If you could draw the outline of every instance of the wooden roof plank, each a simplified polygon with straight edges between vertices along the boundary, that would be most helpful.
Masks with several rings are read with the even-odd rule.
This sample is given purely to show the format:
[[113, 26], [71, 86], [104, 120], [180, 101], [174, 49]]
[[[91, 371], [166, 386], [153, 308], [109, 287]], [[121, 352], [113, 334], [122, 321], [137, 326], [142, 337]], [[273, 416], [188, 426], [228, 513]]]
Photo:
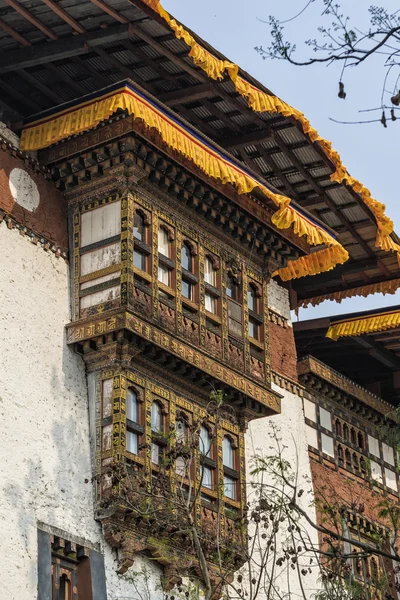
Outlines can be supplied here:
[[81, 25], [70, 15], [58, 4], [52, 0], [41, 0], [45, 4], [56, 14], [64, 21], [71, 26], [74, 30], [80, 34], [86, 33], [86, 29]]
[[5, 2], [15, 10], [22, 16], [48, 37], [50, 39], [54, 41], [58, 39], [58, 36], [48, 27], [33, 15], [30, 11], [25, 8], [15, 0], [5, 0]]
[[6, 23], [3, 19], [0, 18], [0, 26], [4, 31], [10, 35], [23, 46], [27, 47], [31, 45], [31, 42], [19, 33], [12, 27]]

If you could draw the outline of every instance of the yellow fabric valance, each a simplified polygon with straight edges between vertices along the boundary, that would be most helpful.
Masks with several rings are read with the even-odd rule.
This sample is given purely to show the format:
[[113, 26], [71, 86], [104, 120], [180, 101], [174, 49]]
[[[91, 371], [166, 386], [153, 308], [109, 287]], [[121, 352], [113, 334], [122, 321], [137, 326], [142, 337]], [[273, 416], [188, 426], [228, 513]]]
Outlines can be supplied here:
[[384, 295], [389, 294], [394, 294], [400, 287], [400, 278], [357, 287], [351, 289], [334, 292], [327, 294], [301, 300], [298, 304], [296, 311], [300, 308], [306, 308], [309, 306], [316, 306], [327, 300], [335, 301], [340, 304], [345, 299], [357, 296], [366, 297], [372, 294], [381, 293]]
[[247, 172], [192, 132], [129, 84], [120, 84], [104, 92], [102, 96], [93, 98], [28, 124], [22, 131], [21, 142], [21, 150], [34, 150], [46, 147], [70, 136], [92, 128], [107, 119], [119, 109], [125, 110], [136, 119], [140, 119], [150, 128], [154, 128], [168, 146], [190, 160], [210, 177], [235, 186], [240, 194], [250, 193], [257, 186], [278, 208], [271, 220], [278, 229], [286, 229], [291, 227], [298, 237], [304, 236], [311, 246], [327, 246], [299, 259], [290, 261], [289, 265], [275, 273], [285, 280], [311, 275], [327, 271], [348, 260], [348, 253], [333, 236], [290, 204], [290, 198], [274, 192]]
[[254, 86], [239, 75], [239, 66], [226, 60], [219, 59], [201, 46], [183, 26], [178, 24], [163, 8], [159, 0], [141, 0], [160, 15], [168, 24], [178, 39], [182, 39], [190, 48], [189, 55], [197, 65], [205, 71], [211, 79], [222, 79], [225, 73], [229, 75], [238, 93], [247, 99], [249, 105], [255, 112], [277, 112], [287, 117], [291, 116], [301, 123], [303, 132], [308, 135], [312, 142], [318, 142], [335, 167], [335, 171], [331, 176], [331, 180], [340, 183], [344, 183], [355, 191], [372, 212], [376, 220], [377, 226], [376, 246], [382, 250], [396, 252], [400, 257], [400, 246], [390, 237], [394, 229], [393, 221], [385, 214], [386, 206], [373, 198], [370, 191], [357, 180], [349, 175], [341, 160], [340, 156], [332, 147], [331, 143], [320, 136], [303, 114], [274, 95], [270, 95]]
[[389, 312], [340, 321], [330, 326], [325, 336], [335, 341], [342, 337], [358, 336], [370, 333], [379, 332], [394, 328], [400, 325], [400, 311], [391, 311]]

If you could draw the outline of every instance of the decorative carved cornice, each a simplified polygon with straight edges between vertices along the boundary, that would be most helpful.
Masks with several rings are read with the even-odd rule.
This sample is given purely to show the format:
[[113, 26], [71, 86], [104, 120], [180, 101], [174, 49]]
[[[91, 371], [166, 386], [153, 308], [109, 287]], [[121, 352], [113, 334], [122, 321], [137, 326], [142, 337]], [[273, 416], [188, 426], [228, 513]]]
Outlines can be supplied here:
[[376, 421], [380, 421], [383, 415], [388, 415], [393, 411], [394, 407], [371, 392], [360, 386], [338, 372], [313, 357], [309, 356], [298, 362], [298, 372], [300, 380], [306, 388], [313, 393], [317, 393], [337, 402], [338, 404], [352, 405], [353, 412], [362, 414], [365, 419]]

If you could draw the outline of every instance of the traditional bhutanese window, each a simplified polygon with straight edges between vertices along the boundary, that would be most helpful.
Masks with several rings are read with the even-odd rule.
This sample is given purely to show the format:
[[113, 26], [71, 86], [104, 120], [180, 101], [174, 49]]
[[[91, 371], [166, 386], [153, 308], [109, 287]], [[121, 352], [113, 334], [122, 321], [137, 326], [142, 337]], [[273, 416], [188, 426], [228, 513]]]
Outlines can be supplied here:
[[216, 259], [206, 255], [204, 265], [205, 298], [205, 308], [208, 313], [215, 315], [219, 315], [219, 305], [220, 293], [219, 286], [218, 261]]
[[132, 388], [128, 388], [127, 392], [126, 403], [127, 433], [126, 431], [126, 450], [131, 453], [136, 455], [139, 454], [140, 438], [144, 431], [144, 427], [143, 427], [139, 400], [138, 395]]
[[200, 430], [199, 443], [201, 467], [201, 487], [212, 490], [214, 486], [216, 463], [214, 455], [213, 439], [208, 428], [204, 425], [202, 425]]
[[120, 202], [118, 201], [82, 213], [80, 219], [81, 228], [80, 233], [80, 287], [79, 291], [80, 303], [80, 317], [85, 316], [90, 308], [99, 304], [109, 303], [108, 308], [112, 308], [120, 296], [120, 271], [118, 267], [121, 259], [120, 246], [121, 219], [120, 210]]
[[158, 232], [158, 281], [168, 287], [173, 287], [173, 276], [175, 264], [173, 260], [173, 245], [172, 247], [173, 234], [171, 230], [164, 225], [160, 225]]
[[247, 293], [247, 298], [249, 317], [249, 337], [259, 342], [263, 341], [262, 340], [262, 326], [263, 322], [262, 313], [262, 304], [260, 294], [254, 284], [250, 283]]
[[148, 228], [146, 225], [146, 221], [144, 215], [139, 208], [135, 213], [134, 218], [134, 226], [133, 230], [134, 236], [134, 266], [141, 271], [148, 273], [150, 270], [150, 261], [151, 249], [148, 238]]
[[153, 434], [152, 436], [151, 455], [153, 464], [159, 464], [162, 453], [162, 444], [160, 444], [157, 434], [163, 434], [163, 422], [162, 407], [157, 401], [153, 401], [151, 409], [151, 429]]
[[194, 254], [195, 250], [185, 241], [182, 246], [181, 253], [182, 286], [182, 297], [192, 302], [197, 302], [197, 287], [198, 279], [195, 270], [195, 259]]
[[243, 336], [242, 308], [241, 301], [242, 301], [241, 294], [241, 287], [236, 278], [229, 274], [227, 280], [226, 289], [228, 309], [228, 320], [229, 332], [238, 338]]
[[104, 563], [103, 557], [100, 553], [64, 538], [50, 534], [46, 531], [38, 529], [38, 535], [37, 594], [38, 599], [50, 597], [54, 600], [91, 600], [96, 594], [96, 600], [106, 600], [106, 585]]
[[[175, 428], [176, 440], [177, 445], [184, 445], [188, 442], [189, 434], [189, 429], [186, 421], [183, 417], [176, 420]], [[177, 456], [175, 466], [176, 474], [182, 477], [189, 476], [190, 465], [187, 459], [182, 456]]]
[[222, 449], [224, 473], [224, 496], [235, 501], [236, 498], [236, 485], [238, 477], [236, 466], [236, 460], [235, 451], [232, 440], [229, 436], [224, 436], [223, 441]]

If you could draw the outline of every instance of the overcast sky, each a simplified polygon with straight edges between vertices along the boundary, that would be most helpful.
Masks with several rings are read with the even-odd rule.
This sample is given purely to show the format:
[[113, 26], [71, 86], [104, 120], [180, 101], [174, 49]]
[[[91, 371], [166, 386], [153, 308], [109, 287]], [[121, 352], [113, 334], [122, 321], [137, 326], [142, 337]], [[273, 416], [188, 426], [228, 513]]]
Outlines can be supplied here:
[[[380, 59], [371, 59], [362, 66], [352, 70], [345, 78], [347, 97], [345, 102], [337, 97], [341, 66], [335, 65], [329, 68], [319, 65], [308, 67], [295, 67], [282, 61], [263, 60], [254, 50], [255, 45], [268, 46], [269, 27], [259, 20], [268, 20], [269, 15], [273, 14], [282, 20], [289, 19], [298, 13], [306, 2], [302, 0], [286, 0], [280, 3], [272, 0], [178, 0], [161, 0], [165, 9], [256, 78], [277, 95], [304, 113], [321, 135], [332, 142], [350, 173], [368, 187], [375, 198], [386, 204], [388, 215], [394, 220], [396, 232], [400, 234], [400, 208], [398, 186], [399, 173], [398, 144], [400, 120], [391, 124], [385, 130], [380, 123], [361, 125], [344, 125], [333, 123], [328, 117], [346, 121], [364, 120], [371, 117], [380, 118], [380, 112], [358, 114], [359, 109], [380, 107], [383, 80], [385, 73]], [[301, 318], [306, 319], [400, 304], [400, 291], [395, 295], [374, 294], [368, 298], [351, 298], [340, 303], [325, 302], [318, 307], [301, 311]], [[321, 0], [315, 0], [299, 18], [286, 26], [287, 37], [297, 42], [298, 48], [304, 58], [310, 56], [310, 52], [302, 43], [304, 39], [316, 37], [316, 29], [320, 22]], [[361, 30], [368, 22], [366, 10], [360, 10], [360, 6], [368, 6], [370, 2], [342, 0], [342, 6]], [[398, 9], [398, 2], [393, 0], [382, 2], [375, 0], [374, 4], [394, 11]]]

